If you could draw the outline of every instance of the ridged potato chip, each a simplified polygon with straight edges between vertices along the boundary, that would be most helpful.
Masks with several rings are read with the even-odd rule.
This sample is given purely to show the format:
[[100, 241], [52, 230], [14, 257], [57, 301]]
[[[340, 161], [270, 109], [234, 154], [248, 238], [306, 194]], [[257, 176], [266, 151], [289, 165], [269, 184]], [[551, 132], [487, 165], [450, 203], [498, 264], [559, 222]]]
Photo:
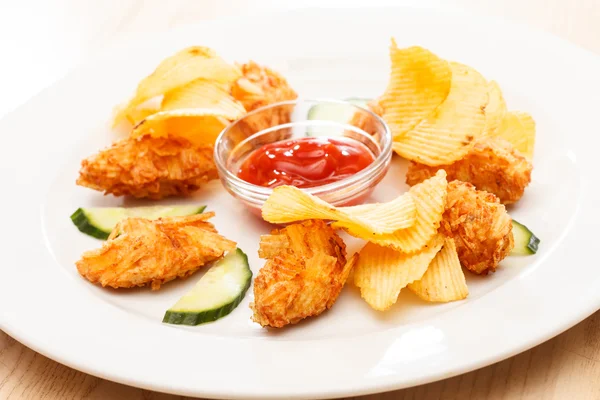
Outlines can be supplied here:
[[375, 207], [370, 205], [338, 208], [329, 204], [321, 199], [292, 186], [281, 186], [274, 189], [262, 208], [262, 216], [265, 221], [273, 223], [289, 223], [303, 220], [316, 219], [336, 221], [370, 235], [393, 232], [399, 229], [412, 226], [415, 222], [416, 208], [412, 196], [408, 195], [401, 196], [391, 202], [379, 204]]
[[520, 111], [511, 111], [506, 113], [499, 128], [496, 132], [496, 136], [503, 138], [509, 142], [526, 157], [531, 161], [533, 158], [534, 146], [535, 142], [536, 126], [534, 119], [528, 113]]
[[197, 146], [208, 145], [213, 145], [218, 135], [230, 122], [244, 115], [245, 110], [241, 104], [234, 99], [220, 84], [201, 79], [189, 83], [166, 94], [163, 99], [161, 106], [161, 110], [147, 117], [140, 123], [135, 126], [131, 134], [135, 138], [148, 134], [154, 137], [176, 136], [185, 138]]
[[150, 99], [168, 92], [200, 78], [221, 83], [231, 83], [242, 75], [239, 69], [233, 65], [228, 64], [211, 49], [204, 47], [195, 46], [184, 49], [162, 61], [152, 74], [143, 79], [138, 85], [135, 95], [128, 103], [118, 109], [114, 121], [115, 125], [128, 116], [133, 109]]
[[469, 293], [465, 278], [458, 256], [455, 244], [453, 238], [445, 238], [443, 247], [437, 254], [420, 280], [418, 280], [408, 285], [409, 289], [422, 299], [431, 302], [447, 302], [461, 300], [467, 297]]
[[444, 212], [448, 185], [446, 178], [446, 172], [443, 170], [438, 170], [436, 175], [412, 187], [408, 193], [413, 197], [416, 208], [416, 218], [415, 223], [411, 227], [398, 230], [390, 234], [369, 234], [363, 230], [356, 227], [340, 222], [333, 223], [334, 227], [343, 228], [351, 235], [380, 245], [389, 247], [406, 253], [410, 253], [418, 251], [426, 245], [437, 232]]
[[126, 117], [131, 124], [135, 126], [149, 116], [156, 113], [160, 111], [160, 107], [141, 107], [139, 108], [132, 109]]
[[346, 278], [346, 282], [354, 282], [354, 272], [356, 268], [355, 267], [358, 262], [359, 258], [359, 254], [360, 253], [356, 252], [351, 256], [353, 257], [349, 258], [344, 269], [344, 274], [341, 278], [345, 277]]
[[474, 69], [460, 63], [450, 62], [452, 73], [452, 85], [448, 96], [435, 112], [412, 129], [400, 137], [395, 138], [394, 149], [399, 155], [407, 159], [431, 166], [449, 164], [465, 156], [471, 148], [475, 139], [483, 134], [486, 121], [484, 110], [488, 102], [488, 94], [487, 83], [484, 77]]
[[484, 131], [484, 135], [493, 135], [498, 130], [507, 111], [507, 107], [500, 88], [497, 82], [491, 80], [488, 84], [488, 94], [489, 98], [487, 106], [485, 108], [485, 115], [486, 119]]
[[[360, 218], [368, 221], [375, 226], [380, 225], [381, 227], [378, 231], [372, 230], [369, 233], [391, 233], [399, 229], [407, 228], [415, 224], [416, 216], [416, 206], [410, 193], [406, 193], [389, 202], [385, 203], [376, 203], [360, 205], [348, 207], [340, 207], [339, 210], [350, 215], [353, 219]], [[344, 221], [339, 222], [344, 223]]]
[[229, 93], [224, 86], [218, 83], [202, 79], [198, 79], [165, 94], [161, 106], [161, 111], [176, 110], [181, 109], [204, 108], [220, 110], [229, 115], [238, 117], [242, 115], [246, 112], [242, 104], [235, 100]]
[[358, 262], [354, 269], [354, 284], [361, 289], [361, 295], [370, 306], [376, 310], [385, 311], [395, 303], [401, 290], [409, 284], [422, 278], [431, 262], [442, 246], [444, 241], [443, 236], [436, 234], [433, 238], [420, 252], [409, 255], [386, 247], [382, 247], [372, 243], [367, 243], [359, 253]]
[[428, 50], [417, 46], [402, 49], [398, 49], [396, 43], [393, 39], [390, 49], [391, 69], [390, 79], [386, 90], [378, 102], [383, 109], [383, 117], [389, 126], [394, 138], [402, 137], [405, 133], [413, 128], [432, 113], [447, 97], [451, 89], [452, 72], [448, 62], [440, 58]]
[[214, 109], [207, 109], [193, 108], [191, 109], [184, 109], [161, 111], [151, 115], [135, 126], [131, 134], [133, 138], [149, 135], [153, 137], [166, 137], [170, 135], [186, 139], [197, 146], [213, 145], [220, 132], [236, 117], [233, 113]]

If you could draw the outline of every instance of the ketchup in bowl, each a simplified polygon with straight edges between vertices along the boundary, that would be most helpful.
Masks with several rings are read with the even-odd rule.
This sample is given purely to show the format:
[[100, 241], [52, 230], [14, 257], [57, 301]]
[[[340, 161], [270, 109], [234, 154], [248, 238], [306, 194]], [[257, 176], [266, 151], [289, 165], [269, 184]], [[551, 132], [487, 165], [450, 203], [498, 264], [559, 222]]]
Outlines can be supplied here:
[[267, 144], [253, 151], [239, 168], [237, 175], [240, 179], [255, 185], [272, 188], [283, 185], [290, 185], [300, 188], [306, 188], [324, 185], [344, 179], [351, 176], [364, 169], [374, 161], [375, 157], [367, 147], [358, 141], [349, 138], [304, 137], [304, 138], [288, 140]]

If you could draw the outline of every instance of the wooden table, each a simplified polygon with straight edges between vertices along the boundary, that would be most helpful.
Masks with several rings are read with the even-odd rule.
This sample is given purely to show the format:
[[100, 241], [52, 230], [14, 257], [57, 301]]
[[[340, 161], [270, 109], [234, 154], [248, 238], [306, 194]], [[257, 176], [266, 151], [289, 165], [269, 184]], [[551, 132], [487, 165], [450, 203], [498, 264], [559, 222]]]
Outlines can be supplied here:
[[[222, 16], [241, 15], [266, 9], [283, 8], [300, 3], [287, 0], [168, 0], [112, 0], [93, 2], [73, 0], [35, 1], [6, 1], [0, 3], [0, 47], [3, 51], [3, 61], [0, 65], [0, 117], [58, 78], [90, 54], [130, 33], [163, 31], [176, 26]], [[361, 400], [390, 399], [600, 399], [600, 311], [555, 338], [522, 354], [482, 369], [450, 379], [395, 392], [360, 397]], [[40, 398], [57, 399], [173, 399], [177, 397], [134, 388], [93, 377], [61, 365], [29, 349], [0, 331], [0, 399]], [[447, 1], [403, 1], [408, 4], [437, 4], [467, 8], [476, 13], [498, 15], [521, 21], [552, 32], [594, 52], [600, 53], [600, 2], [596, 0], [506, 0], [501, 2], [493, 0], [451, 0]], [[359, 1], [302, 0], [302, 5], [357, 5]], [[387, 2], [369, 0], [369, 4]]]

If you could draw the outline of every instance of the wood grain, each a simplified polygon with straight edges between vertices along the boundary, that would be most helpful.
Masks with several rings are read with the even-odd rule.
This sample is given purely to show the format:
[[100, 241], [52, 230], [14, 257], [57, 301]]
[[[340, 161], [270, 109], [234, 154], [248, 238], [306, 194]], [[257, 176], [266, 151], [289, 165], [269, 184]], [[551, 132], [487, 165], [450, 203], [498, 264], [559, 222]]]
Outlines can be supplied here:
[[[458, 400], [463, 399], [589, 399], [600, 399], [600, 311], [579, 324], [553, 339], [517, 356], [476, 371], [434, 383], [392, 392], [351, 398], [355, 400], [436, 399]], [[96, 378], [54, 362], [22, 345], [0, 331], [0, 399], [151, 399], [172, 400], [184, 397], [142, 390]]]
[[[163, 31], [181, 24], [187, 24], [221, 16], [240, 15], [265, 9], [283, 8], [295, 3], [290, 0], [230, 0], [226, 1], [210, 0], [110, 0], [103, 2], [87, 2], [75, 0], [56, 0], [44, 2], [28, 1], [0, 3], [0, 44], [10, 57], [20, 57], [22, 63], [4, 64], [0, 70], [0, 86], [4, 89], [0, 103], [0, 115], [22, 102], [94, 51], [113, 42], [130, 33]], [[600, 399], [600, 311], [586, 320], [555, 338], [524, 353], [485, 368], [453, 378], [404, 390], [353, 398], [363, 400], [422, 399]], [[183, 398], [130, 387], [90, 376], [59, 364], [29, 349], [0, 331], [0, 399], [179, 399]], [[600, 1], [594, 0], [505, 0], [448, 0], [445, 5], [453, 4], [483, 14], [488, 14], [519, 20], [563, 37], [585, 48], [600, 53]], [[29, 75], [28, 56], [44, 54], [60, 55], [46, 60], [46, 68], [41, 72], [36, 63], [34, 78]], [[355, 0], [337, 1], [307, 1], [303, 5], [357, 4]], [[385, 3], [385, 1], [370, 0], [369, 3]], [[424, 3], [415, 1], [404, 1], [409, 4]]]

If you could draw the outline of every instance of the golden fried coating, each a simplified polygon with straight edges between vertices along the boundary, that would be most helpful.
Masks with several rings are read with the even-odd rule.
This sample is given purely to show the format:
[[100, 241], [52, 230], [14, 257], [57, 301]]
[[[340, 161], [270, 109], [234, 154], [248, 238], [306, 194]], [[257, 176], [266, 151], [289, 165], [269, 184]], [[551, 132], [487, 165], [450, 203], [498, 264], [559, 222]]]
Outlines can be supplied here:
[[322, 221], [311, 220], [293, 224], [281, 230], [274, 230], [271, 234], [261, 237], [259, 256], [268, 260], [260, 271], [254, 282], [254, 303], [250, 305], [254, 312], [253, 319], [264, 327], [274, 327], [278, 328], [297, 323], [305, 318], [318, 315], [332, 307], [344, 285], [357, 257], [354, 257], [346, 264], [345, 244], [332, 228]]
[[127, 288], [150, 285], [153, 291], [159, 289], [161, 284], [175, 279], [189, 276], [205, 264], [222, 256], [224, 252], [236, 248], [236, 243], [219, 235], [212, 224], [206, 221], [214, 215], [213, 212], [189, 216], [164, 218], [153, 221], [141, 218], [128, 218], [118, 223], [108, 239], [101, 248], [85, 252], [76, 264], [79, 273], [91, 282], [115, 288]]
[[[349, 124], [355, 126], [372, 135], [376, 133], [378, 129], [375, 118], [363, 112], [359, 114], [357, 111], [353, 116]], [[375, 114], [381, 117], [383, 114], [383, 108], [377, 100], [372, 100], [367, 104], [367, 108]]]
[[126, 195], [142, 198], [158, 199], [174, 195], [186, 195], [196, 190], [203, 184], [210, 180], [217, 178], [217, 170], [213, 161], [212, 148], [208, 146], [200, 148], [194, 147], [187, 140], [176, 138], [154, 138], [146, 136], [137, 139], [127, 138], [116, 142], [109, 148], [101, 151], [97, 154], [83, 160], [77, 184], [83, 186], [117, 196]]
[[508, 142], [499, 138], [486, 137], [478, 141], [464, 158], [451, 164], [432, 167], [410, 161], [406, 177], [406, 183], [412, 186], [433, 176], [440, 168], [447, 171], [448, 180], [458, 180], [472, 183], [479, 190], [483, 190], [495, 194], [503, 204], [510, 204], [519, 200], [522, 196], [526, 186], [530, 183], [531, 178], [532, 164]]
[[454, 239], [460, 261], [463, 267], [477, 274], [486, 274], [490, 272], [494, 272], [499, 262], [507, 256], [514, 245], [512, 230], [512, 220], [506, 211], [505, 206], [501, 204], [495, 195], [484, 191], [476, 190], [472, 184], [454, 180], [448, 184], [447, 202], [440, 228], [440, 232]]
[[[297, 98], [297, 94], [289, 85], [287, 81], [283, 76], [269, 68], [260, 65], [252, 61], [245, 64], [239, 65], [242, 72], [243, 76], [233, 83], [231, 91], [232, 96], [241, 103], [248, 112], [267, 105], [286, 100], [292, 100]], [[282, 124], [290, 121], [290, 115], [293, 110], [293, 107], [282, 107], [275, 110], [268, 115], [264, 114], [246, 118], [247, 124], [250, 130], [257, 132], [266, 128]]]

